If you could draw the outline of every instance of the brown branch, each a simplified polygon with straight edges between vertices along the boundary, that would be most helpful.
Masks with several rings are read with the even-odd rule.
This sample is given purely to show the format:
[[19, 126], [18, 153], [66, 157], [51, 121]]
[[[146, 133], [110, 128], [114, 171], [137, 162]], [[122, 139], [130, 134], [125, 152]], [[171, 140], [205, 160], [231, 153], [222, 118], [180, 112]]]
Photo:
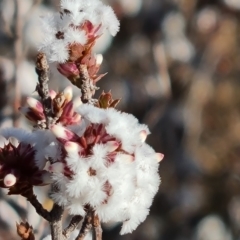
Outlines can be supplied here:
[[101, 223], [99, 218], [97, 214], [94, 213], [94, 210], [92, 213], [92, 217], [93, 233], [93, 240], [102, 240], [102, 232]]
[[46, 57], [44, 53], [38, 53], [36, 63], [36, 71], [38, 75], [38, 79], [39, 83], [37, 85], [36, 89], [40, 97], [41, 97], [44, 110], [44, 112], [46, 119], [46, 128], [49, 128], [51, 124], [53, 121], [53, 117], [52, 100], [50, 96], [49, 95], [49, 86], [48, 88], [49, 77], [48, 79], [49, 68]]
[[34, 191], [30, 191], [26, 194], [23, 194], [24, 198], [25, 196], [26, 198], [32, 205], [35, 209], [37, 213], [41, 216], [46, 220], [50, 222], [52, 221], [51, 213], [47, 211], [47, 210], [43, 208], [42, 204], [38, 201], [36, 195], [32, 192]]
[[62, 234], [62, 218], [64, 210], [63, 207], [62, 207], [55, 203], [53, 206], [52, 210], [49, 212], [45, 209], [44, 209], [42, 205], [37, 199], [35, 194], [34, 194], [32, 189], [28, 189], [30, 190], [24, 192], [22, 195], [23, 196], [30, 202], [35, 209], [37, 213], [50, 223], [51, 232], [52, 238], [52, 240], [60, 240], [64, 239], [64, 236]]
[[51, 211], [51, 220], [50, 224], [52, 240], [61, 240], [63, 239], [62, 230], [62, 219], [64, 210], [63, 207], [60, 206], [55, 203], [52, 210]]
[[89, 210], [86, 216], [85, 217], [80, 231], [79, 234], [75, 240], [84, 240], [85, 237], [92, 228], [92, 210]]
[[90, 77], [87, 69], [87, 65], [82, 64], [79, 66], [80, 76], [80, 86], [81, 92], [82, 94], [81, 99], [83, 103], [88, 103], [93, 104], [97, 101], [93, 99], [92, 98], [95, 93], [95, 91], [99, 88], [95, 86], [92, 79]]
[[77, 215], [73, 217], [70, 222], [68, 226], [68, 227], [65, 228], [63, 232], [63, 234], [66, 238], [67, 239], [69, 238], [71, 233], [76, 229], [80, 222], [83, 218], [82, 216], [78, 215]]

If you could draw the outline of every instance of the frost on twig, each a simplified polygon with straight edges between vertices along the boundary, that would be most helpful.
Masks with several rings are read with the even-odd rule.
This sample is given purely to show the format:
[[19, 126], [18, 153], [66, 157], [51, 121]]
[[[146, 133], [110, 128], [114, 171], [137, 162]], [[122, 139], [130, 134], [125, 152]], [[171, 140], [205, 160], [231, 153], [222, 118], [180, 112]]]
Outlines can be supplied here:
[[36, 64], [36, 71], [38, 75], [38, 79], [39, 83], [37, 85], [36, 89], [40, 97], [41, 97], [42, 101], [43, 108], [46, 119], [46, 128], [49, 128], [50, 124], [53, 122], [52, 101], [51, 97], [49, 95], [49, 90], [48, 86], [49, 78], [48, 79], [49, 68], [45, 54], [40, 52], [37, 57]]
[[80, 87], [82, 94], [81, 99], [83, 103], [88, 103], [93, 104], [97, 102], [97, 100], [92, 99], [92, 97], [95, 93], [95, 90], [99, 89], [93, 84], [93, 80], [90, 78], [87, 70], [87, 66], [85, 65], [81, 65], [79, 66], [80, 74]]

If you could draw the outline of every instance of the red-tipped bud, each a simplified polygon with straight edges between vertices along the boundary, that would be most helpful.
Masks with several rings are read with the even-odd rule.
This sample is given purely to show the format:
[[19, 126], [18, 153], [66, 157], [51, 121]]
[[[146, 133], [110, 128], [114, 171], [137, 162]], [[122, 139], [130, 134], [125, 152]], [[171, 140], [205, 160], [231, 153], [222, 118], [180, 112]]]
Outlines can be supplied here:
[[68, 63], [59, 64], [57, 68], [59, 72], [63, 75], [68, 78], [71, 77], [75, 77], [79, 76], [79, 71], [75, 63], [70, 62], [66, 62]]
[[26, 101], [29, 106], [29, 107], [38, 112], [44, 113], [43, 112], [43, 107], [41, 103], [42, 102], [40, 102], [34, 98], [28, 97]]
[[51, 129], [54, 134], [57, 138], [66, 139], [64, 140], [70, 141], [74, 139], [77, 139], [78, 138], [77, 135], [65, 128], [59, 125], [53, 125]]

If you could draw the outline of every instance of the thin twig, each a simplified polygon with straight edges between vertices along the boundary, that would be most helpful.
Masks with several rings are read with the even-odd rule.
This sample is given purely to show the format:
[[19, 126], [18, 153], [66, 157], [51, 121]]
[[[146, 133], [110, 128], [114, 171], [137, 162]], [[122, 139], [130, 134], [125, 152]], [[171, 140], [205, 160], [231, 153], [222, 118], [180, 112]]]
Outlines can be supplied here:
[[99, 218], [97, 214], [95, 214], [94, 210], [92, 213], [92, 217], [93, 233], [93, 240], [102, 240], [102, 232], [101, 223]]
[[77, 215], [73, 217], [70, 222], [68, 226], [68, 227], [65, 228], [63, 232], [63, 235], [68, 239], [71, 233], [76, 229], [80, 222], [83, 218], [82, 216], [78, 215]]
[[14, 74], [12, 82], [13, 82], [15, 94], [14, 93], [13, 113], [13, 125], [18, 128], [19, 122], [19, 111], [18, 111], [20, 104], [21, 98], [21, 94], [18, 80], [17, 75], [17, 71], [21, 60], [22, 52], [22, 37], [23, 23], [21, 18], [20, 17], [20, 9], [19, 9], [21, 2], [21, 0], [15, 0], [15, 7], [14, 18], [13, 29], [14, 49]]
[[95, 93], [95, 91], [99, 88], [95, 86], [92, 79], [90, 77], [87, 68], [87, 66], [83, 64], [82, 63], [79, 67], [80, 75], [80, 80], [81, 78], [80, 84], [81, 85], [77, 87], [80, 87], [81, 91], [82, 94], [81, 99], [83, 103], [87, 103], [94, 104], [95, 102], [94, 98], [93, 100], [92, 98]]
[[90, 230], [91, 232], [92, 226], [92, 210], [89, 210], [83, 222], [81, 230], [80, 230], [79, 234], [75, 240], [84, 240], [85, 236], [87, 235]]
[[52, 221], [50, 223], [51, 232], [52, 240], [61, 240], [63, 239], [62, 230], [62, 219], [64, 210], [63, 207], [62, 207], [55, 203], [52, 210], [51, 211], [51, 219]]
[[49, 96], [49, 89], [48, 85], [49, 79], [48, 75], [49, 71], [49, 67], [47, 61], [47, 59], [44, 53], [38, 53], [36, 63], [36, 71], [38, 75], [38, 79], [39, 83], [37, 85], [36, 89], [40, 97], [41, 97], [43, 106], [44, 112], [46, 119], [46, 126], [48, 129], [53, 121], [52, 98]]
[[29, 194], [25, 195], [27, 194], [22, 195], [32, 204], [32, 206], [35, 208], [36, 212], [46, 220], [50, 222], [52, 221], [51, 213], [47, 211], [47, 210], [43, 208], [42, 204], [38, 201], [36, 195], [32, 193], [34, 192], [29, 192]]

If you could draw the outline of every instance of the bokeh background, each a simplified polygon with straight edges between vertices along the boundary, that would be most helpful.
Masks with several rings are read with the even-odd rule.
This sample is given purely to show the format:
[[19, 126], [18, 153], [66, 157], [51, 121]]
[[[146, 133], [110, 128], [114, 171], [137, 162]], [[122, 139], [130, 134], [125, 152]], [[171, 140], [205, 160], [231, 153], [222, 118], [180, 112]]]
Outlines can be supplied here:
[[[101, 71], [109, 73], [98, 83], [101, 88], [98, 94], [103, 90], [107, 91], [111, 89], [114, 98], [122, 98], [119, 109], [133, 114], [143, 123], [148, 123], [151, 133], [147, 141], [157, 151], [166, 155], [159, 169], [162, 181], [159, 191], [154, 200], [149, 216], [133, 233], [123, 236], [119, 235], [120, 225], [108, 224], [104, 226], [103, 240], [240, 240], [240, 0], [104, 0], [113, 7], [121, 23], [120, 31], [113, 40], [108, 34], [104, 34], [94, 50], [98, 53], [103, 53], [104, 59]], [[37, 78], [34, 68], [34, 63], [38, 44], [44, 36], [39, 25], [39, 16], [50, 13], [59, 8], [59, 0], [0, 0], [0, 127], [18, 126], [29, 128], [28, 123], [16, 112], [19, 105], [24, 104], [26, 96], [34, 94]], [[21, 197], [9, 197], [1, 190], [0, 195], [0, 240], [18, 239], [15, 232], [15, 222], [25, 218], [34, 227], [37, 239], [40, 239], [48, 233], [47, 225]], [[70, 83], [55, 72], [51, 72], [51, 88], [62, 89]], [[48, 198], [47, 189], [36, 189], [39, 198], [47, 209], [51, 207], [51, 202]], [[75, 94], [79, 93], [75, 88]]]

